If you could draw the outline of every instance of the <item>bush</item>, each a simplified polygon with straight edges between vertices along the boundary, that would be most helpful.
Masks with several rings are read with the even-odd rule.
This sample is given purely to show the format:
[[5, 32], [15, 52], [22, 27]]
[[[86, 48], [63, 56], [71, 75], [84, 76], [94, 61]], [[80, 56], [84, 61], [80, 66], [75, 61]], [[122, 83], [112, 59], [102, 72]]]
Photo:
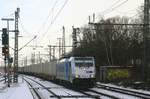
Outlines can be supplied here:
[[129, 71], [126, 69], [111, 69], [107, 71], [107, 74], [106, 79], [109, 81], [113, 81], [118, 80], [116, 81], [124, 79], [129, 78]]

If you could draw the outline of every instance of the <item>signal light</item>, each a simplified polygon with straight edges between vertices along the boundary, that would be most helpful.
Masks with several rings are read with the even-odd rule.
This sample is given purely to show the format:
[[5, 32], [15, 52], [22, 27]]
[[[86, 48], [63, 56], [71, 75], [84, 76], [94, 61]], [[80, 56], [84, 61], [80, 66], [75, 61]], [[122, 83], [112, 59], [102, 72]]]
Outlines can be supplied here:
[[6, 47], [2, 47], [2, 53], [6, 55], [7, 54], [9, 54], [9, 48], [5, 46]]
[[2, 31], [2, 45], [8, 45], [8, 39], [7, 28], [3, 28]]

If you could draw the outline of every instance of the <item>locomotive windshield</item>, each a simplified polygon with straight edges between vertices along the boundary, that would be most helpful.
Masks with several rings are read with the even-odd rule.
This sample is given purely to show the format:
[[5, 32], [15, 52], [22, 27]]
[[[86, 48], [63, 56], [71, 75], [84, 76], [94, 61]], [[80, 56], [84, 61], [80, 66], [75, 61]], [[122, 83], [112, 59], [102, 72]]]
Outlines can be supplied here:
[[94, 61], [93, 57], [76, 57], [74, 58], [75, 66], [80, 67], [92, 67], [94, 65]]
[[91, 57], [75, 57], [75, 60], [79, 61], [77, 60], [84, 61], [90, 61], [94, 59]]
[[75, 66], [82, 67], [92, 67], [93, 65], [93, 63], [89, 63], [82, 62], [78, 63], [75, 63]]

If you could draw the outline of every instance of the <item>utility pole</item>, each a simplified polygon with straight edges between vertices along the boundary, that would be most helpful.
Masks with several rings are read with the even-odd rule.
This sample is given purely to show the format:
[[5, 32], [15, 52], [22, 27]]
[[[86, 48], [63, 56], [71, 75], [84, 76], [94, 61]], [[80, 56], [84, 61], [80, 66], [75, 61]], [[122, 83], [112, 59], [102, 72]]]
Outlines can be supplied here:
[[73, 27], [72, 40], [73, 38], [73, 51], [77, 46], [77, 29]]
[[35, 64], [35, 52], [31, 54], [31, 63], [34, 64]]
[[[10, 87], [10, 83], [11, 81], [10, 76], [11, 72], [10, 74], [11, 67], [10, 60], [9, 47], [9, 21], [14, 21], [14, 19], [12, 18], [2, 18], [2, 21], [7, 21], [7, 27], [8, 41], [8, 46], [7, 44], [8, 49], [8, 53], [9, 54], [5, 55], [5, 73], [7, 69], [7, 71], [8, 75], [7, 73], [8, 83], [8, 87]], [[6, 60], [8, 60], [8, 68], [6, 68]], [[5, 74], [5, 83], [6, 81], [6, 72]]]
[[[53, 58], [53, 60], [56, 59], [55, 55], [55, 51], [57, 47], [59, 50], [59, 59], [61, 55], [62, 50], [61, 52], [62, 48], [62, 45], [61, 44], [62, 38], [57, 38], [59, 41], [59, 45], [49, 45], [47, 46], [50, 47], [51, 46], [51, 55]], [[73, 48], [73, 46], [63, 46], [66, 47], [64, 48], [69, 47]]]
[[19, 16], [20, 8], [17, 8], [17, 11], [15, 11], [15, 41], [14, 48], [15, 46], [14, 57], [14, 80], [13, 78], [15, 84], [16, 83], [18, 82], [18, 34], [19, 36], [18, 22]]
[[55, 46], [53, 46], [53, 60], [55, 60]]
[[38, 62], [36, 63], [41, 63], [41, 59], [40, 61], [41, 57], [41, 54], [39, 50], [38, 55]]
[[149, 0], [145, 0], [144, 3], [144, 31], [143, 35], [144, 39], [144, 61], [143, 68], [143, 72], [142, 72], [144, 80], [147, 80], [150, 76], [149, 77], [150, 65], [150, 34], [149, 27], [149, 23], [150, 19], [149, 21], [150, 16], [149, 18], [149, 13], [150, 7], [149, 9], [150, 3], [150, 1]]
[[51, 45], [47, 46], [49, 47], [49, 60], [50, 58], [49, 63], [52, 59], [52, 46]]
[[24, 66], [27, 66], [27, 56], [23, 59], [25, 59], [24, 62]]
[[62, 44], [62, 55], [65, 55], [66, 51], [65, 44], [65, 27], [63, 25], [63, 31]]
[[95, 21], [95, 13], [93, 13], [93, 24]]
[[73, 55], [75, 55], [75, 50], [77, 46], [77, 42], [78, 44], [77, 39], [77, 34], [79, 34], [80, 29], [78, 28], [71, 27], [73, 28], [72, 36], [73, 42], [72, 46], [73, 44]]
[[58, 38], [59, 46], [59, 60], [61, 56], [61, 44], [62, 38]]
[[[48, 45], [49, 49], [50, 61], [55, 60], [55, 48], [58, 47], [59, 49], [59, 57], [60, 59], [61, 46], [59, 45], [58, 46], [52, 45]], [[59, 37], [60, 41], [59, 39], [59, 44], [61, 44], [60, 42], [62, 42], [60, 40], [62, 39], [60, 38]]]

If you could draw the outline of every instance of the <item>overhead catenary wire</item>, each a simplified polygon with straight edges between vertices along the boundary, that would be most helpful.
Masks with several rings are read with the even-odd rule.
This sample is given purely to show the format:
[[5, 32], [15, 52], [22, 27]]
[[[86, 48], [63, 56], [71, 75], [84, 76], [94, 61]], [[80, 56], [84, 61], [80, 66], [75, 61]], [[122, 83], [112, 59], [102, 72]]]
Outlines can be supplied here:
[[[51, 9], [49, 10], [49, 13], [42, 25], [38, 31], [39, 34], [37, 35], [38, 39], [43, 38], [43, 35], [42, 35], [42, 37], [40, 35], [43, 34], [43, 32], [41, 32], [41, 29], [45, 28], [46, 25], [48, 21], [51, 24], [52, 22], [50, 22], [48, 20], [50, 18], [51, 15], [52, 17], [51, 17], [52, 19], [51, 20], [53, 19], [53, 12], [59, 0], [57, 0], [54, 2], [54, 5], [52, 6]], [[41, 32], [41, 33], [40, 32]], [[45, 33], [45, 32], [44, 33]]]
[[113, 7], [109, 10], [107, 10], [103, 12], [100, 12], [104, 15], [105, 15], [112, 12], [123, 5], [127, 2], [129, 1], [127, 0], [126, 0], [121, 3]]
[[137, 8], [134, 8], [132, 9], [124, 12], [120, 11], [116, 11], [119, 13], [124, 15], [129, 14], [135, 14], [133, 13], [137, 11]]
[[21, 50], [25, 47], [31, 42], [35, 39], [36, 39], [37, 36], [33, 36], [35, 37], [32, 39], [19, 49], [17, 50], [20, 51]]
[[[120, 2], [120, 0], [116, 1], [111, 7], [99, 13], [99, 15], [103, 15], [103, 16], [107, 14], [108, 14], [114, 11], [115, 10], [123, 5], [128, 2], [128, 0], [126, 0], [120, 3], [119, 3]], [[97, 19], [99, 16], [96, 17], [95, 19]], [[117, 3], [118, 5], [116, 5]], [[118, 3], [119, 3], [119, 4]], [[115, 5], [116, 5], [116, 6]]]
[[[99, 12], [95, 18], [95, 20], [99, 18], [101, 16], [103, 19], [104, 15], [105, 15], [113, 11], [121, 6], [127, 2], [129, 1], [127, 0], [126, 0], [122, 2], [121, 1], [123, 0], [117, 0], [117, 1], [113, 3], [110, 7], [103, 11]], [[88, 21], [86, 20], [90, 18], [88, 17], [87, 17], [85, 21]], [[120, 2], [121, 2], [121, 3], [120, 4]], [[95, 13], [94, 12], [94, 14], [95, 14]]]
[[[33, 37], [35, 38], [31, 40], [26, 44], [27, 45], [22, 48], [26, 47], [29, 43], [32, 43], [30, 42], [40, 36], [40, 33], [39, 33], [41, 29], [45, 27], [46, 23], [50, 16], [52, 12], [52, 11], [55, 7], [59, 0], [56, 0], [54, 4], [49, 12], [48, 16], [46, 18], [41, 27], [38, 31], [39, 34]], [[24, 27], [22, 23], [21, 24], [22, 21], [20, 19], [20, 25], [23, 31], [28, 34], [31, 35]], [[21, 47], [20, 51], [22, 49]]]
[[45, 26], [51, 14], [53, 19], [53, 11], [55, 8], [58, 2], [58, 0], [56, 0], [54, 4], [50, 10], [48, 15], [43, 23], [41, 27], [38, 31], [38, 34], [41, 30], [41, 28], [42, 30]]
[[26, 34], [31, 35], [25, 28], [23, 24], [22, 25], [22, 21], [19, 17], [19, 22], [22, 29]]
[[[113, 6], [114, 6], [122, 0], [117, 0], [117, 1], [113, 3], [110, 7], [106, 9], [101, 12], [100, 13], [99, 11], [100, 15], [106, 11], [110, 10], [110, 8], [111, 10]], [[86, 22], [88, 22], [86, 21], [90, 18], [89, 17], [85, 17], [87, 18], [83, 21]], [[96, 17], [96, 18], [97, 19], [99, 16]]]
[[127, 2], [129, 1], [127, 0], [125, 0], [125, 1], [113, 8], [108, 12], [104, 13], [107, 14], [113, 11], [123, 5]]
[[62, 6], [58, 12], [57, 13], [53, 20], [52, 20], [50, 25], [48, 27], [46, 31], [43, 35], [43, 38], [39, 41], [42, 41], [43, 40], [45, 36], [48, 32], [51, 27], [59, 16], [62, 11], [69, 0], [65, 0], [64, 4]]
[[110, 7], [100, 13], [104, 13], [110, 10], [117, 4], [122, 0], [117, 0], [117, 1], [110, 6]]
[[[58, 2], [58, 0], [56, 0], [49, 13], [42, 25], [43, 26], [39, 29], [38, 33], [39, 33], [41, 28], [45, 27], [46, 23], [50, 16], [52, 12], [52, 11], [55, 7]], [[30, 34], [24, 27], [21, 20], [20, 21], [20, 25], [23, 31], [28, 34], [30, 35]], [[33, 36], [35, 37], [31, 40], [29, 42], [19, 49], [20, 50], [21, 50], [25, 47], [35, 39], [37, 38], [37, 34], [36, 36]], [[38, 35], [38, 36], [39, 36], [40, 35]]]
[[9, 17], [15, 15], [15, 13], [11, 13], [11, 14], [4, 16], [2, 16], [6, 18]]

